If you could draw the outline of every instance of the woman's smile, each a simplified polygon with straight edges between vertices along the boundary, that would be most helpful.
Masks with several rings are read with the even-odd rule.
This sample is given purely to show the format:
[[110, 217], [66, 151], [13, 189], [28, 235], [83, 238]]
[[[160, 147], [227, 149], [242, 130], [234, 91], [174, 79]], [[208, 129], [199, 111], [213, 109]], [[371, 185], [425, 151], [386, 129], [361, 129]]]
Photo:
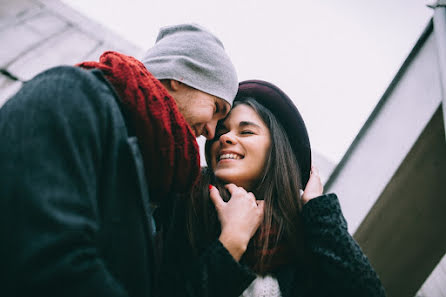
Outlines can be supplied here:
[[211, 154], [212, 166], [216, 177], [228, 183], [233, 183], [248, 189], [259, 179], [262, 174], [270, 148], [271, 143], [269, 130], [257, 113], [250, 107], [246, 105], [238, 105], [232, 109], [228, 116], [217, 128], [216, 134], [218, 139], [211, 145]]

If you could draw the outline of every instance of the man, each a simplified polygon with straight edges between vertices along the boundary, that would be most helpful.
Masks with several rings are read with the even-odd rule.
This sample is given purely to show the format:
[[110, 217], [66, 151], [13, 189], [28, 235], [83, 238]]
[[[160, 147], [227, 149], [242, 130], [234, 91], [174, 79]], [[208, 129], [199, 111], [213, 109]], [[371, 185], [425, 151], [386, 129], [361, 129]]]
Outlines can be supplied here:
[[235, 71], [219, 40], [206, 30], [196, 25], [179, 25], [162, 29], [154, 46], [143, 59], [144, 65], [135, 59], [115, 52], [105, 52], [99, 62], [86, 62], [74, 67], [57, 67], [44, 72], [25, 84], [21, 90], [0, 109], [0, 232], [2, 239], [0, 246], [1, 296], [152, 296], [154, 269], [154, 222], [151, 211], [157, 206], [169, 205], [174, 194], [189, 191], [197, 179], [199, 172], [199, 154], [195, 137], [202, 136], [213, 138], [217, 121], [226, 115], [237, 92], [238, 83]]

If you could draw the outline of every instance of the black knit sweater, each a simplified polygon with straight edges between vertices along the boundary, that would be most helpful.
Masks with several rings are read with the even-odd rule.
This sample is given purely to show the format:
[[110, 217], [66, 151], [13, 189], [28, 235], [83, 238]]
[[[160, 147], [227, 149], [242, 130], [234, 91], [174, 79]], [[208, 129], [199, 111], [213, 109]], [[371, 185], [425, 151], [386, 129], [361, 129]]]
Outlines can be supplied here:
[[[291, 264], [281, 268], [274, 276], [278, 279], [282, 297], [313, 296], [385, 296], [385, 292], [377, 275], [358, 245], [348, 232], [346, 222], [344, 218], [336, 194], [330, 194], [321, 196], [311, 200], [304, 205], [302, 213], [305, 227], [305, 241], [312, 257], [312, 265], [311, 269]], [[163, 263], [161, 271], [160, 287], [162, 296], [225, 297], [238, 297], [249, 285], [257, 277], [248, 267], [235, 261], [218, 239], [208, 246], [200, 255], [196, 256], [187, 242], [185, 228], [183, 206], [175, 207], [174, 220], [169, 232], [165, 233]]]

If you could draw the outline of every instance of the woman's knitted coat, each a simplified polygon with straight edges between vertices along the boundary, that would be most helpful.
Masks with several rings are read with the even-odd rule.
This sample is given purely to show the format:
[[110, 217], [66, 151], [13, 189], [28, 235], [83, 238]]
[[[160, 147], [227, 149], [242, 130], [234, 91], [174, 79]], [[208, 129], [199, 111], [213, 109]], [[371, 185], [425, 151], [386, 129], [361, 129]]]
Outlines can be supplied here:
[[[282, 297], [313, 296], [356, 296], [386, 296], [379, 278], [358, 245], [348, 232], [346, 222], [342, 213], [338, 199], [334, 193], [314, 198], [304, 205], [302, 213], [305, 227], [305, 239], [312, 258], [312, 268], [300, 267], [290, 264], [283, 267], [273, 274], [278, 280]], [[235, 261], [218, 239], [208, 246], [200, 255], [196, 256], [188, 243], [185, 225], [184, 205], [179, 200], [174, 210], [175, 219], [169, 227], [170, 231], [165, 233], [163, 262], [161, 278], [161, 296], [226, 297], [239, 297], [257, 276], [246, 266]]]

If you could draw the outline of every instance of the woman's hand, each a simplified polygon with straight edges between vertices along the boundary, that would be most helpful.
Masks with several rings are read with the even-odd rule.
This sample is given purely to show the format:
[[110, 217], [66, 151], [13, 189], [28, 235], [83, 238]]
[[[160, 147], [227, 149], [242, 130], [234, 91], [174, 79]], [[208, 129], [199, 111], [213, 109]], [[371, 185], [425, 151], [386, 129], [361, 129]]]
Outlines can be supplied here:
[[311, 170], [310, 175], [309, 181], [308, 181], [304, 191], [302, 197], [303, 204], [305, 204], [312, 199], [322, 195], [323, 191], [323, 186], [320, 178], [319, 173], [316, 167], [312, 166]]
[[239, 261], [246, 250], [249, 241], [255, 233], [263, 220], [264, 206], [264, 201], [257, 201], [253, 193], [247, 192], [244, 188], [231, 184], [225, 186], [231, 194], [231, 198], [228, 202], [224, 202], [219, 193], [218, 189], [212, 186], [210, 189], [210, 196], [212, 201], [215, 206], [221, 226], [221, 233], [219, 239], [236, 261]]

